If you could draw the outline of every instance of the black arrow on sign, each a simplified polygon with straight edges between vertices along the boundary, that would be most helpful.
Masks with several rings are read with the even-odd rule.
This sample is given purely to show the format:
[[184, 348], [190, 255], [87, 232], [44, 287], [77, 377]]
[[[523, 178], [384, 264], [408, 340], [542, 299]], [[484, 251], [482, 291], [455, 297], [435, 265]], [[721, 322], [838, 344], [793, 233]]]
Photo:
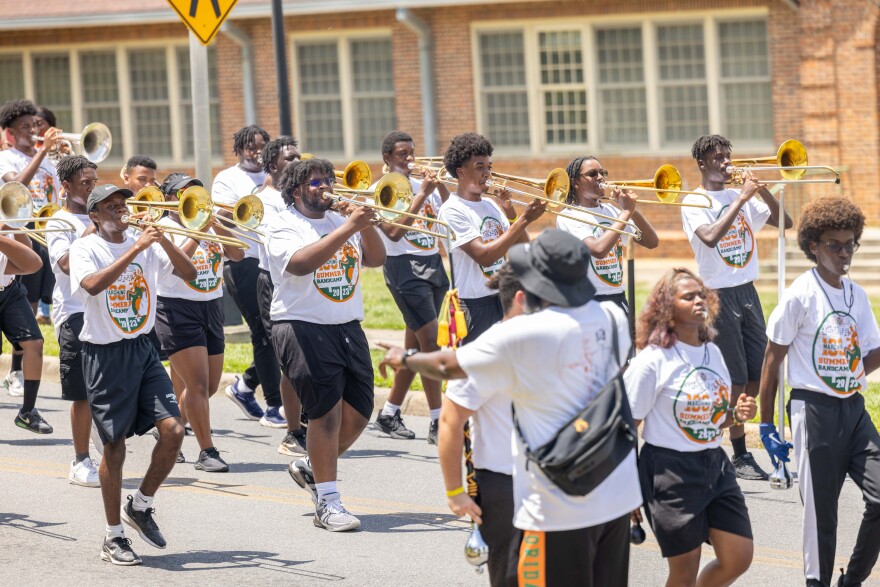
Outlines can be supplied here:
[[[189, 15], [191, 17], [195, 17], [197, 11], [199, 0], [191, 0], [191, 5]], [[221, 16], [219, 4], [219, 0], [211, 0], [212, 6], [215, 12], [215, 16], [219, 18]]]

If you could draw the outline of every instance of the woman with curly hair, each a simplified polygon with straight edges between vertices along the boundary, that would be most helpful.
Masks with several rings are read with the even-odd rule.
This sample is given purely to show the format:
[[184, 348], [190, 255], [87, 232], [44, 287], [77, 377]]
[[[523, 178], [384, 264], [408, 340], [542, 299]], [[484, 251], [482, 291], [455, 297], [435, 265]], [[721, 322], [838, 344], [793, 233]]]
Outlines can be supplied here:
[[[742, 393], [732, 408], [730, 375], [718, 348], [712, 341], [716, 333], [712, 325], [718, 310], [718, 296], [688, 269], [671, 269], [655, 286], [639, 317], [636, 344], [640, 350], [624, 375], [632, 413], [637, 425], [644, 420], [644, 442], [639, 459], [639, 474], [646, 514], [669, 568], [666, 586], [729, 586], [750, 567], [753, 551], [752, 533], [747, 507], [731, 461], [720, 446], [724, 428], [741, 424], [755, 416], [757, 408], [754, 398]], [[700, 571], [701, 545], [709, 541], [717, 557]], [[641, 523], [641, 513], [636, 509], [632, 518]]]
[[847, 276], [864, 227], [865, 215], [847, 197], [833, 196], [811, 201], [803, 208], [798, 228], [798, 246], [816, 266], [800, 275], [785, 292], [770, 316], [767, 327], [768, 343], [764, 357], [760, 388], [761, 418], [761, 438], [775, 465], [778, 459], [786, 463], [791, 444], [780, 442], [773, 420], [779, 368], [788, 355], [788, 383], [791, 387], [789, 412], [800, 494], [804, 506], [803, 527], [804, 570], [807, 586], [829, 586], [832, 579], [836, 539], [838, 499], [847, 473], [862, 491], [866, 506], [855, 548], [845, 572], [835, 585], [841, 586], [861, 585], [870, 574], [880, 552], [880, 436], [865, 408], [866, 376], [880, 365], [880, 331], [865, 291]]

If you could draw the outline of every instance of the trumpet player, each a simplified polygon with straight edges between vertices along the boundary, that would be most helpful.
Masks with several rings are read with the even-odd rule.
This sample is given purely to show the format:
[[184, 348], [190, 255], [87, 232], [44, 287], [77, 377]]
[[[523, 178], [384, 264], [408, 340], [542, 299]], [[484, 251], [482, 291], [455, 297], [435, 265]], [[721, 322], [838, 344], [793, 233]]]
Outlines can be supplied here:
[[[705, 192], [712, 202], [711, 209], [682, 206], [682, 221], [684, 230], [695, 255], [699, 274], [707, 287], [716, 290], [719, 297], [719, 312], [713, 325], [718, 333], [716, 341], [730, 373], [732, 386], [731, 401], [733, 407], [742, 392], [753, 398], [757, 395], [761, 372], [763, 352], [767, 344], [762, 306], [753, 282], [758, 276], [757, 242], [756, 235], [765, 224], [775, 227], [779, 225], [779, 202], [765, 187], [746, 171], [741, 189], [727, 188], [725, 184], [731, 181], [731, 142], [721, 135], [706, 135], [696, 140], [691, 151], [701, 174], [701, 187], [696, 190]], [[733, 462], [738, 478], [749, 480], [767, 480], [768, 476], [747, 449], [744, 427], [735, 427], [729, 432], [734, 454]], [[784, 221], [786, 229], [794, 225], [786, 213]], [[696, 201], [696, 195], [688, 195], [683, 202]]]
[[337, 483], [337, 460], [357, 439], [366, 426], [373, 411], [373, 369], [367, 340], [360, 323], [365, 316], [359, 277], [362, 267], [380, 267], [385, 261], [384, 245], [374, 225], [380, 220], [375, 210], [367, 206], [350, 204], [345, 207], [347, 218], [331, 210], [333, 186], [336, 180], [332, 164], [324, 159], [310, 159], [288, 167], [282, 179], [282, 195], [289, 208], [276, 215], [267, 234], [266, 244], [274, 289], [271, 310], [273, 343], [287, 375], [300, 398], [303, 412], [309, 421], [307, 436], [308, 456], [289, 464], [289, 473], [296, 483], [310, 493], [315, 504], [314, 526], [336, 532], [360, 528], [360, 521], [343, 506]]
[[[100, 558], [117, 565], [136, 565], [142, 562], [125, 536], [122, 521], [129, 524], [149, 545], [165, 549], [166, 542], [153, 517], [155, 493], [173, 467], [184, 436], [184, 430], [171, 381], [146, 333], [155, 323], [157, 286], [160, 274], [172, 272], [183, 280], [194, 281], [199, 275], [189, 256], [179, 249], [154, 226], [146, 227], [137, 240], [127, 234], [129, 211], [125, 203], [133, 192], [110, 185], [102, 185], [91, 191], [86, 208], [97, 232], [76, 240], [69, 250], [71, 289], [84, 300], [84, 321], [81, 333], [83, 374], [93, 419], [104, 447], [99, 473], [107, 525]], [[138, 489], [120, 512], [122, 472], [126, 454], [126, 438], [135, 434], [142, 435], [155, 426], [159, 431], [159, 438], [147, 471]]]
[[[614, 190], [615, 205], [599, 202], [605, 195], [604, 183], [608, 180], [608, 173], [594, 156], [586, 156], [573, 159], [567, 167], [570, 184], [567, 203], [579, 206], [585, 210], [566, 211], [567, 214], [581, 218], [589, 223], [577, 221], [558, 215], [557, 228], [579, 237], [590, 252], [589, 279], [596, 289], [595, 301], [610, 301], [619, 306], [625, 313], [630, 314], [623, 285], [624, 270], [622, 252], [623, 246], [632, 246], [632, 241], [605, 227], [632, 233], [632, 223], [641, 231], [641, 239], [635, 242], [648, 249], [656, 248], [659, 243], [657, 235], [650, 223], [636, 208], [638, 199], [632, 191]], [[614, 223], [593, 215], [593, 212], [619, 219]]]
[[[430, 351], [437, 350], [438, 314], [449, 284], [439, 251], [438, 239], [434, 236], [384, 224], [379, 224], [386, 250], [386, 259], [383, 270], [386, 284], [404, 319], [406, 347]], [[435, 219], [440, 208], [449, 196], [449, 190], [439, 182], [435, 171], [427, 170], [421, 181], [412, 178], [410, 165], [415, 163], [415, 144], [410, 134], [395, 130], [386, 136], [382, 145], [382, 157], [390, 172], [400, 173], [409, 178], [414, 196], [408, 212]], [[395, 372], [389, 396], [376, 420], [376, 427], [393, 438], [412, 439], [416, 434], [405, 427], [399, 412], [415, 374], [405, 369]], [[441, 403], [440, 381], [425, 379], [423, 383], [431, 420], [427, 441], [436, 445]], [[411, 217], [401, 216], [398, 223], [411, 225], [414, 221], [427, 230], [433, 227]]]
[[[190, 425], [201, 450], [195, 464], [195, 469], [210, 472], [226, 472], [230, 469], [213, 444], [210, 423], [210, 398], [216, 393], [222, 373], [225, 342], [223, 327], [224, 315], [222, 300], [224, 258], [239, 262], [244, 256], [241, 248], [209, 240], [201, 240], [179, 234], [170, 237], [176, 246], [188, 256], [198, 272], [196, 279], [185, 281], [170, 273], [160, 274], [157, 286], [156, 331], [163, 350], [168, 356], [173, 372], [181, 379], [175, 390], [182, 422]], [[176, 202], [183, 191], [192, 186], [203, 187], [201, 181], [182, 173], [173, 173], [166, 177], [161, 188], [167, 202]], [[176, 228], [182, 228], [177, 210], [170, 210], [158, 221], [160, 225]], [[222, 226], [214, 224], [214, 231], [223, 236], [231, 236]]]

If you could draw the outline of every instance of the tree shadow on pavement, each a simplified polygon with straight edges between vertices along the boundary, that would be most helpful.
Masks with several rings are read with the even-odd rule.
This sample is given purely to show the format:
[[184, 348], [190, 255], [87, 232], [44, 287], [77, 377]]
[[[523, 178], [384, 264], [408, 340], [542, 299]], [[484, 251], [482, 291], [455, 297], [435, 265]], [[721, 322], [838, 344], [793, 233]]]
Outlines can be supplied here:
[[215, 571], [225, 569], [257, 569], [290, 574], [317, 580], [332, 581], [341, 581], [347, 578], [339, 575], [318, 572], [300, 567], [315, 562], [310, 560], [304, 561], [289, 560], [276, 558], [279, 554], [262, 551], [217, 551], [197, 550], [173, 554], [154, 556], [142, 556], [145, 565], [179, 572], [206, 571]]
[[72, 445], [72, 439], [56, 438], [48, 438], [35, 436], [23, 439], [0, 439], [0, 444], [3, 444], [13, 446], [67, 446]]
[[41, 521], [32, 519], [27, 515], [0, 512], [0, 527], [21, 530], [33, 533], [38, 535], [65, 541], [76, 541], [76, 538], [46, 530], [46, 528], [67, 524], [64, 522], [53, 522]]
[[[464, 524], [455, 524], [460, 519], [451, 514], [422, 513], [414, 512], [397, 512], [377, 514], [362, 514], [354, 512], [361, 521], [362, 532], [375, 533], [397, 533], [452, 532], [459, 532], [463, 533], [462, 549], [467, 539], [466, 535], [469, 531], [469, 527]], [[357, 509], [356, 505], [352, 507], [353, 511]]]
[[[274, 446], [275, 442], [272, 435], [266, 434], [248, 434], [233, 430], [223, 429], [211, 429], [212, 436], [219, 438], [239, 440], [267, 446]], [[242, 419], [241, 422], [249, 422], [251, 421]], [[268, 442], [262, 439], [268, 439], [271, 441]]]
[[388, 458], [389, 457], [428, 463], [433, 463], [438, 461], [437, 455], [422, 455], [409, 453], [404, 451], [394, 450], [353, 449], [349, 449], [340, 459]]

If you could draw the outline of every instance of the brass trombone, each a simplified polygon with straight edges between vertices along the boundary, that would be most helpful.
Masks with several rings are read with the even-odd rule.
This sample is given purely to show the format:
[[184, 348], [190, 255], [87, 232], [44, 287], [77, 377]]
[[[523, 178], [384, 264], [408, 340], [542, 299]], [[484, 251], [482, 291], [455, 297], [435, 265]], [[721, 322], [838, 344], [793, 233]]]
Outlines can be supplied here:
[[[81, 154], [93, 163], [99, 163], [106, 159], [112, 148], [112, 134], [108, 127], [102, 123], [97, 122], [86, 125], [80, 133], [61, 133], [59, 143], [52, 151], [52, 158], [57, 159], [64, 155], [59, 148], [66, 144], [71, 152], [75, 151]], [[33, 139], [41, 144], [45, 138], [34, 134]]]
[[[126, 203], [133, 213], [150, 212], [151, 221], [133, 218], [127, 214], [121, 219], [136, 229], [143, 230], [144, 227], [153, 226], [166, 233], [184, 236], [198, 241], [205, 240], [245, 249], [250, 248], [247, 244], [236, 238], [202, 232], [213, 220], [213, 204], [207, 190], [199, 186], [191, 186], [181, 193], [178, 202], [166, 202], [160, 189], [153, 186], [146, 186]], [[157, 223], [165, 209], [177, 211], [182, 228], [165, 226]]]
[[212, 206], [232, 213], [232, 219], [219, 215], [214, 216], [215, 221], [225, 223], [237, 227], [237, 229], [225, 226], [226, 230], [256, 241], [260, 240], [243, 233], [247, 231], [259, 237], [265, 237], [265, 234], [257, 229], [262, 222], [264, 215], [264, 205], [258, 196], [251, 194], [241, 198], [234, 205], [222, 204], [214, 202]]
[[[806, 149], [800, 141], [793, 139], [788, 139], [781, 144], [775, 156], [762, 157], [747, 159], [731, 159], [731, 165], [726, 168], [727, 172], [733, 176], [732, 183], [742, 183], [744, 171], [778, 171], [783, 179], [760, 181], [767, 184], [810, 183], [831, 183], [840, 184], [840, 172], [828, 166], [809, 165]], [[824, 179], [802, 179], [808, 170], [818, 170], [833, 173], [836, 177]]]
[[370, 169], [366, 162], [360, 160], [356, 160], [348, 164], [344, 171], [333, 170], [338, 180], [338, 183], [349, 189], [362, 190], [367, 190], [372, 183], [372, 177]]
[[[11, 234], [25, 234], [35, 241], [47, 247], [46, 239], [39, 235], [51, 232], [62, 232], [75, 231], [76, 227], [69, 221], [62, 219], [56, 219], [57, 221], [68, 225], [68, 228], [46, 228], [45, 221], [60, 208], [55, 203], [49, 203], [41, 207], [35, 215], [33, 205], [33, 200], [30, 192], [24, 184], [12, 181], [0, 186], [0, 222], [13, 228], [0, 230], [0, 235]], [[35, 228], [27, 228], [24, 224], [34, 223]]]
[[[408, 179], [400, 173], [388, 173], [381, 178], [373, 191], [344, 188], [337, 188], [342, 194], [332, 194], [325, 192], [323, 198], [346, 202], [371, 208], [379, 212], [381, 222], [390, 225], [444, 239], [455, 240], [455, 233], [448, 224], [437, 219], [419, 215], [408, 212], [413, 198], [412, 187]], [[395, 220], [402, 216], [411, 217], [429, 224], [438, 224], [446, 228], [446, 233], [437, 232], [400, 223]], [[372, 197], [377, 204], [371, 204], [355, 199], [356, 196]]]
[[[636, 199], [639, 203], [710, 209], [713, 205], [710, 197], [705, 193], [694, 191], [682, 190], [683, 181], [680, 173], [674, 165], [666, 164], [658, 168], [653, 179], [631, 180], [612, 182], [605, 182], [600, 185], [604, 188], [616, 188], [628, 190], [649, 191], [656, 193], [658, 200]], [[689, 194], [698, 195], [706, 200], [706, 204], [685, 203], [676, 201], [680, 196]]]

